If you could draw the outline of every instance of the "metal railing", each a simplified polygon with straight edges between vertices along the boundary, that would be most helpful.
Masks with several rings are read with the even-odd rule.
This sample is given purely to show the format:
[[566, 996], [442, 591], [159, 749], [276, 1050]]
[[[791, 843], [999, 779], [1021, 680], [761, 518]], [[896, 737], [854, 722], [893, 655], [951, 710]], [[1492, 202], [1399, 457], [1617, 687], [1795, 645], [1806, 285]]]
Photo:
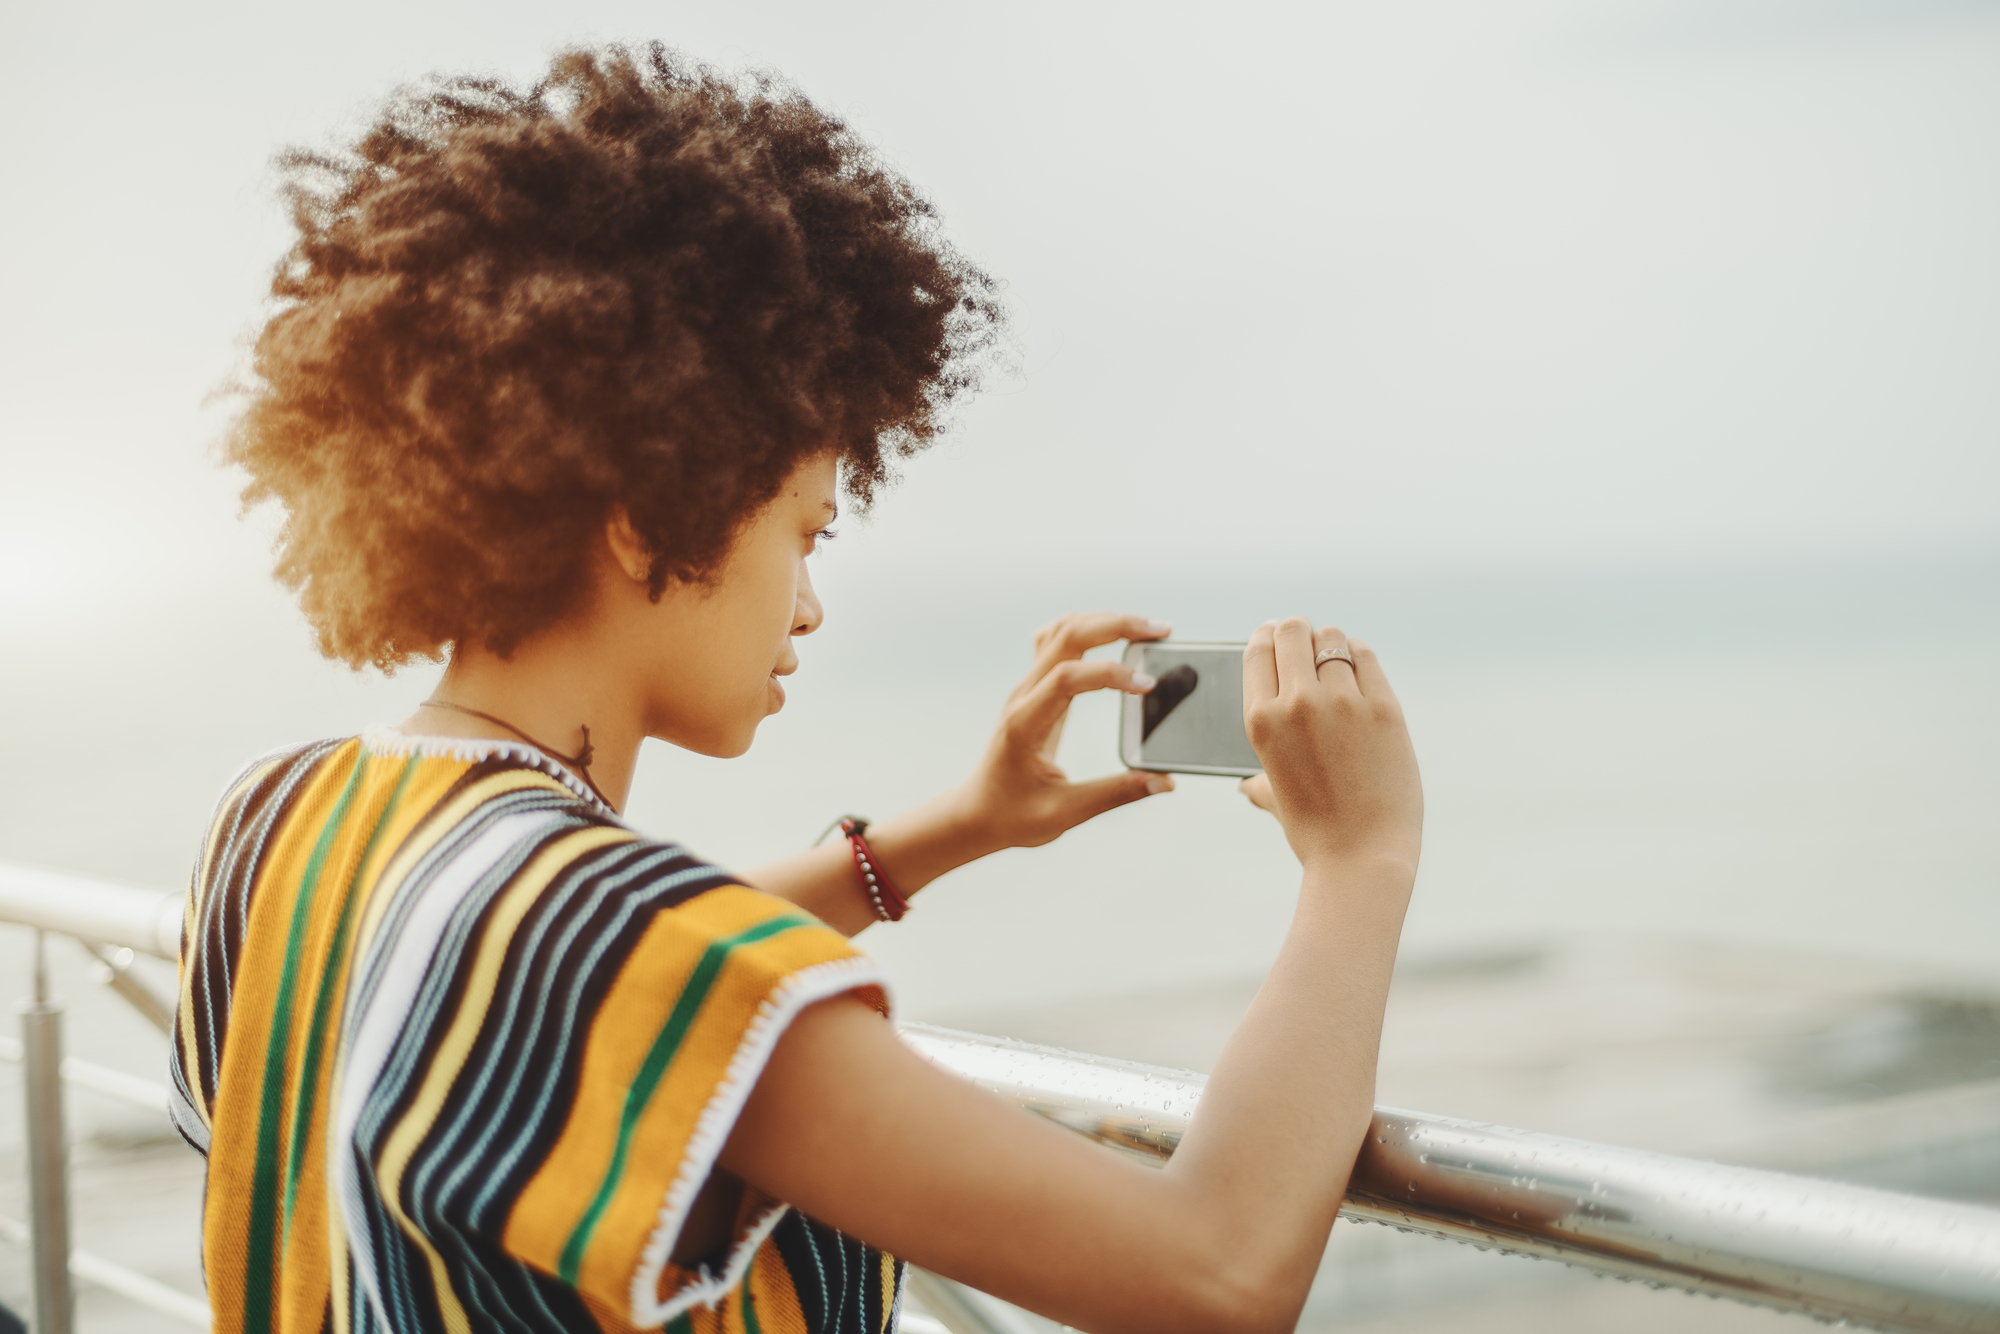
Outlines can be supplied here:
[[[2000, 1211], [1774, 1172], [1713, 1163], [1379, 1106], [1340, 1214], [1520, 1255], [1559, 1260], [1598, 1272], [1868, 1327], [1935, 1334], [2000, 1330]], [[906, 1023], [902, 1036], [920, 1055], [1074, 1131], [1121, 1150], [1164, 1162], [1180, 1142], [1206, 1083], [1202, 1075]]]
[[[1912, 1334], [1964, 1334], [2000, 1330], [2000, 1211], [1761, 1170], [1728, 1166], [1381, 1106], [1341, 1208], [1341, 1215], [1516, 1254], [1559, 1260], [1604, 1274], [1729, 1298], [1828, 1320]], [[1111, 1147], [1161, 1163], [1170, 1157], [1189, 1124], [1206, 1082], [1201, 1075], [906, 1023], [902, 1037], [920, 1055], [1011, 1101]], [[101, 950], [123, 948], [173, 959], [179, 934], [177, 897], [0, 865], [0, 920], [70, 934]], [[65, 1289], [70, 1274], [100, 1282], [104, 1262], [75, 1255], [62, 1273], [51, 1257], [68, 1254], [66, 1200], [47, 1197], [37, 1175], [34, 1227], [38, 1283]], [[938, 1322], [956, 1334], [990, 1334], [1010, 1328], [1009, 1313], [936, 1276], [919, 1275], [912, 1285]], [[52, 1003], [40, 992], [23, 1013], [31, 1108], [64, 1078], [87, 1083], [92, 1067], [60, 1059], [60, 1036], [33, 1026]], [[31, 1153], [64, 1152], [45, 1128]], [[69, 1334], [67, 1323], [37, 1324], [38, 1334]]]
[[166, 1085], [63, 1055], [63, 1008], [48, 984], [45, 934], [51, 931], [74, 936], [96, 957], [100, 977], [158, 1029], [170, 1029], [172, 1008], [131, 973], [129, 965], [135, 951], [174, 959], [179, 936], [179, 908], [174, 896], [27, 868], [0, 866], [0, 921], [35, 928], [31, 995], [21, 1005], [21, 1039], [0, 1036], [0, 1059], [24, 1065], [30, 1218], [26, 1223], [0, 1216], [0, 1240], [30, 1247], [36, 1334], [74, 1334], [74, 1279], [90, 1282], [181, 1322], [205, 1329], [211, 1324], [208, 1303], [106, 1259], [72, 1247], [64, 1084], [76, 1085], [165, 1114], [170, 1100]]

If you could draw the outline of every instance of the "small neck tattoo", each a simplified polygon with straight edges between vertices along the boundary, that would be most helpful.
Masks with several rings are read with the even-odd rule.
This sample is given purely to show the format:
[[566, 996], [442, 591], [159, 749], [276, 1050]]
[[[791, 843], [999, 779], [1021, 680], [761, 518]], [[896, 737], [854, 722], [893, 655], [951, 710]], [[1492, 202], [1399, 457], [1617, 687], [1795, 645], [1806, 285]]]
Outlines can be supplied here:
[[456, 712], [482, 720], [504, 729], [576, 772], [604, 805], [615, 812], [617, 808], [598, 787], [588, 769], [595, 755], [588, 725], [581, 725], [583, 745], [576, 755], [566, 755], [534, 738], [511, 723], [490, 713], [433, 697], [424, 701], [421, 706]]

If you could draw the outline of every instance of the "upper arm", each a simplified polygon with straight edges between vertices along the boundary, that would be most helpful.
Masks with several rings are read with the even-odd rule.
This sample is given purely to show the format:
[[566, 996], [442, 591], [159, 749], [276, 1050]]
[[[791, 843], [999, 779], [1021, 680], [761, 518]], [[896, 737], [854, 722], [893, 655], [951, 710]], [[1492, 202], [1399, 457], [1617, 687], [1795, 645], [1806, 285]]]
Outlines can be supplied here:
[[1100, 1331], [1247, 1328], [1243, 1286], [1229, 1264], [1224, 1239], [1210, 1235], [1174, 1175], [1150, 1169], [1016, 1108], [933, 1066], [904, 1046], [881, 1016], [854, 1000], [838, 998], [811, 1006], [797, 1017], [775, 1050], [722, 1152], [721, 1165], [767, 1193], [888, 1252], [1065, 1322]]

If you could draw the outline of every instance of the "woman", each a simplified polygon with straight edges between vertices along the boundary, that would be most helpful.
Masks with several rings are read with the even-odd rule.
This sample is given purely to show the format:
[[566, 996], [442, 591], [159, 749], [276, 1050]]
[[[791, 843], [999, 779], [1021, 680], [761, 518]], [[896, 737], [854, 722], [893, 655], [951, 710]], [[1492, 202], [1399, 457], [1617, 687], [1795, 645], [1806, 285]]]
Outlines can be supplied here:
[[1245, 720], [1267, 772], [1245, 790], [1278, 818], [1304, 869], [1296, 922], [1170, 1166], [1154, 1172], [1008, 1106], [929, 1066], [895, 1039], [880, 971], [848, 943], [939, 875], [999, 848], [1044, 843], [1100, 812], [1173, 786], [1141, 772], [1071, 784], [1048, 757], [1070, 699], [1087, 690], [1145, 691], [1152, 682], [1087, 650], [1167, 630], [1133, 616], [1077, 616], [1051, 625], [972, 779], [914, 812], [740, 877], [619, 820], [644, 737], [721, 757], [744, 752], [823, 614], [806, 569], [844, 494], [862, 506], [970, 387], [999, 323], [988, 278], [937, 238], [931, 208], [833, 119], [771, 82], [732, 84], [657, 49], [566, 53], [534, 90], [464, 79], [398, 98], [348, 157], [289, 158], [298, 241], [284, 263], [229, 456], [286, 515], [278, 562], [330, 657], [382, 668], [447, 656], [441, 687], [408, 721], [258, 760], [224, 795], [193, 878], [183, 950], [176, 1121], [210, 1160], [203, 1244], [217, 1330], [886, 1330], [895, 1320], [904, 1258], [1089, 1331], [1278, 1330], [1295, 1322], [1368, 1122], [1383, 999], [1421, 842], [1420, 783], [1395, 697], [1368, 647], [1299, 619], [1259, 628], [1245, 656]]

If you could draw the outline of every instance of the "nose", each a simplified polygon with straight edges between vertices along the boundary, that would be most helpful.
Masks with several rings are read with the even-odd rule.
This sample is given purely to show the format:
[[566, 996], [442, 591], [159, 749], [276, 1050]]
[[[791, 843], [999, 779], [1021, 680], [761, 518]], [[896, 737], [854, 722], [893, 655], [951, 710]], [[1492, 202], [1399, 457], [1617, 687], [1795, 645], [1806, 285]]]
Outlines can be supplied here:
[[809, 569], [801, 562], [791, 634], [795, 636], [807, 635], [819, 629], [824, 619], [823, 608], [812, 583]]

